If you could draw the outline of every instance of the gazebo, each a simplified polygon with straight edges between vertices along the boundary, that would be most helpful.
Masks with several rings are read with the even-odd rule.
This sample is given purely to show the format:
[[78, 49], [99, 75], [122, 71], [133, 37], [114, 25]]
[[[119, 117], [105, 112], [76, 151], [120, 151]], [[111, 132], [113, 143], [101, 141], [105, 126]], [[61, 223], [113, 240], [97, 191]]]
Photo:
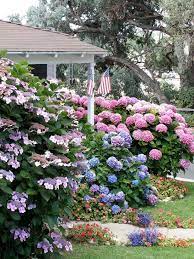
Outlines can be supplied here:
[[[56, 78], [56, 68], [57, 64], [88, 64], [88, 71], [91, 71], [93, 80], [94, 82], [94, 65], [95, 56], [105, 56], [108, 52], [105, 50], [80, 40], [76, 37], [64, 33], [46, 30], [41, 29], [0, 20], [0, 50], [6, 50], [8, 58], [16, 62], [23, 60], [27, 60], [29, 64], [33, 65], [35, 74], [43, 78]], [[94, 96], [88, 96], [88, 122], [93, 125], [94, 122]]]

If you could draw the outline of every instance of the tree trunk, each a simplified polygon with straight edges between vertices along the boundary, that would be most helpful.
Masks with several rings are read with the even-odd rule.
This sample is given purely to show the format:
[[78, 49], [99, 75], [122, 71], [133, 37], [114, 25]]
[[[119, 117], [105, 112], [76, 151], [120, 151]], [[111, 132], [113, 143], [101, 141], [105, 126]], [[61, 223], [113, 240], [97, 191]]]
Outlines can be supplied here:
[[109, 56], [105, 58], [107, 61], [111, 61], [123, 67], [123, 66], [127, 68], [131, 71], [138, 77], [140, 78], [140, 79], [143, 83], [151, 88], [153, 93], [160, 103], [169, 103], [169, 101], [166, 96], [165, 96], [161, 90], [159, 82], [157, 80], [153, 79], [137, 65], [126, 59], [113, 56]]

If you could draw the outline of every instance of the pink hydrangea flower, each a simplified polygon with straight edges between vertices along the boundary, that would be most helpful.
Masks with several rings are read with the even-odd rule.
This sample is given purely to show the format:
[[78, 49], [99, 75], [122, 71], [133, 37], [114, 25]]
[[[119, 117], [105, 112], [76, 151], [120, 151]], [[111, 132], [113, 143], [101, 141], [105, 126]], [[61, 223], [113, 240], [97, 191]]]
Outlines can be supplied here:
[[71, 99], [71, 101], [75, 104], [79, 104], [80, 99], [79, 95], [73, 95]]
[[117, 130], [116, 126], [114, 125], [108, 125], [108, 132], [116, 132]]
[[139, 113], [135, 113], [133, 116], [134, 120], [135, 121], [139, 119], [144, 119], [144, 116], [143, 115]]
[[97, 115], [94, 115], [94, 119], [95, 123], [102, 121], [102, 118]]
[[117, 127], [117, 132], [121, 132], [124, 131], [128, 133], [129, 133], [129, 131], [126, 125], [122, 123], [120, 123]]
[[180, 142], [186, 145], [190, 145], [193, 141], [194, 138], [193, 135], [189, 134], [186, 134], [184, 133], [180, 135], [179, 134]]
[[145, 119], [137, 119], [135, 122], [136, 129], [137, 128], [146, 128], [148, 125]]
[[150, 133], [152, 132], [148, 130], [144, 130], [142, 133], [142, 141], [149, 143], [149, 142], [153, 141], [154, 137], [152, 133]]
[[116, 106], [117, 108], [118, 102], [117, 100], [111, 100], [109, 105], [110, 107], [110, 109], [114, 109]]
[[162, 152], [160, 150], [156, 149], [152, 149], [149, 153], [149, 157], [153, 160], [160, 160], [162, 157]]
[[103, 97], [96, 97], [95, 100], [95, 104], [99, 106], [101, 106], [101, 105], [105, 100], [105, 98]]
[[194, 142], [193, 142], [189, 145], [189, 149], [190, 153], [194, 154]]
[[128, 106], [129, 103], [130, 105], [130, 97], [126, 96], [121, 97], [118, 101], [118, 104], [116, 105], [121, 106], [126, 106], [124, 107]]
[[139, 128], [138, 130], [134, 130], [132, 134], [133, 138], [136, 140], [141, 141], [143, 136], [142, 132]]
[[101, 122], [98, 122], [96, 125], [96, 129], [99, 131], [108, 132], [108, 126], [105, 124]]
[[168, 125], [172, 123], [172, 118], [168, 115], [162, 115], [159, 120], [161, 124], [164, 124]]
[[126, 122], [125, 122], [128, 127], [134, 124], [135, 122], [134, 117], [133, 116], [129, 116], [128, 118], [127, 116]]
[[122, 119], [122, 116], [118, 113], [114, 113], [116, 114], [112, 114], [110, 117], [110, 121], [114, 124], [116, 125], [120, 123]]
[[87, 96], [83, 96], [79, 98], [81, 99], [79, 101], [80, 105], [85, 106], [87, 106], [88, 101], [88, 97]]
[[75, 115], [78, 120], [82, 120], [80, 119], [84, 118], [85, 115], [84, 112], [80, 111], [76, 110], [78, 111], [75, 111]]
[[110, 119], [110, 118], [112, 114], [110, 111], [103, 111], [97, 115], [103, 119]]
[[171, 116], [169, 117], [173, 118], [175, 114], [173, 110], [170, 109], [166, 111], [166, 115]]
[[191, 164], [189, 160], [181, 159], [180, 161], [180, 165], [184, 170], [185, 168], [185, 170], [189, 168], [190, 164]]
[[149, 123], [151, 124], [154, 123], [156, 118], [154, 114], [150, 113], [148, 113], [144, 115], [145, 120]]
[[166, 133], [168, 131], [168, 127], [166, 125], [162, 124], [158, 124], [156, 127], [156, 131], [162, 133]]

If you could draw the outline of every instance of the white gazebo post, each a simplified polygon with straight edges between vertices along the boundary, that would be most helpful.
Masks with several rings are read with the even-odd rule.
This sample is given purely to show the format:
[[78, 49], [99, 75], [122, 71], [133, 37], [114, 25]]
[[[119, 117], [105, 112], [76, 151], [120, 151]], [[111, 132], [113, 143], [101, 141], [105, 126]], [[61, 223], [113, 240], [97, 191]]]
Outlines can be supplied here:
[[47, 79], [56, 79], [56, 64], [54, 63], [48, 63], [47, 66]]
[[[94, 125], [94, 92], [93, 90], [93, 94], [92, 96], [88, 96], [88, 114], [87, 119], [89, 124]], [[88, 77], [89, 75], [92, 76], [93, 83], [94, 85], [94, 69], [95, 63], [93, 62], [89, 64], [88, 69]]]

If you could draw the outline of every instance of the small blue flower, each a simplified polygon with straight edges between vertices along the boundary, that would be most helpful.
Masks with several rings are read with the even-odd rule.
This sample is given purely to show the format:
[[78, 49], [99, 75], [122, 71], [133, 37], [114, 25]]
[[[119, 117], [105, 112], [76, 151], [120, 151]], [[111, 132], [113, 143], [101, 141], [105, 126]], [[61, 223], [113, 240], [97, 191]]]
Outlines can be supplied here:
[[129, 239], [132, 246], [144, 246], [144, 236], [142, 232], [138, 231], [139, 232], [133, 232], [130, 234], [129, 235]]
[[98, 166], [100, 162], [98, 158], [96, 157], [91, 158], [88, 162], [90, 167], [92, 168]]
[[96, 174], [92, 171], [87, 171], [85, 174], [86, 181], [90, 182], [90, 183], [95, 181], [96, 179]]
[[108, 175], [108, 182], [113, 184], [114, 183], [118, 182], [117, 181], [117, 177], [114, 173], [113, 175]]
[[121, 208], [117, 205], [113, 205], [111, 209], [113, 214], [117, 214], [121, 212]]
[[139, 180], [133, 180], [132, 183], [133, 186], [138, 186], [139, 184]]
[[108, 195], [104, 195], [100, 200], [101, 202], [106, 203], [109, 201], [109, 196]]
[[104, 186], [100, 186], [100, 190], [99, 190], [101, 194], [108, 194], [109, 192], [109, 188]]
[[91, 196], [87, 195], [84, 196], [84, 201], [89, 201], [93, 198]]

